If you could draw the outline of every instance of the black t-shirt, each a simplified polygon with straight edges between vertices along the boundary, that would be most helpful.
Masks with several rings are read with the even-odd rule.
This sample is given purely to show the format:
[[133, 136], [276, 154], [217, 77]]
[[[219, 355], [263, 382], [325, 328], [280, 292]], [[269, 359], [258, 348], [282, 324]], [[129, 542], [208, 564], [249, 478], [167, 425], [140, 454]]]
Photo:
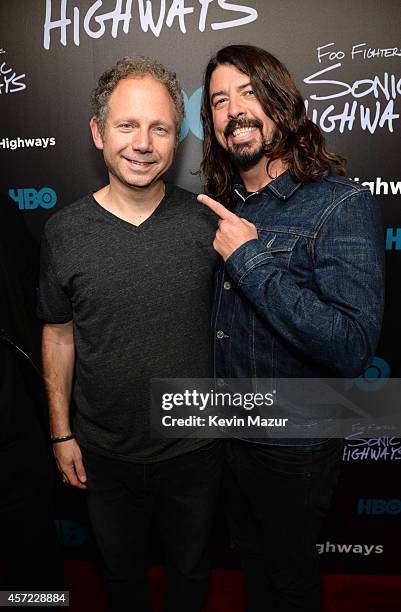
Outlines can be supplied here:
[[50, 219], [46, 225], [42, 243], [40, 292], [38, 315], [46, 323], [62, 323], [73, 320], [76, 355], [76, 378], [73, 397], [78, 408], [73, 427], [80, 443], [88, 449], [108, 456], [136, 462], [151, 462], [187, 452], [209, 441], [206, 440], [159, 440], [149, 438], [149, 384], [151, 378], [202, 378], [211, 376], [209, 336], [213, 270], [218, 260], [212, 245], [216, 229], [216, 218], [207, 208], [199, 204], [193, 194], [174, 186], [167, 186], [165, 196], [153, 214], [143, 223], [137, 227], [108, 212], [90, 195], [65, 208]]

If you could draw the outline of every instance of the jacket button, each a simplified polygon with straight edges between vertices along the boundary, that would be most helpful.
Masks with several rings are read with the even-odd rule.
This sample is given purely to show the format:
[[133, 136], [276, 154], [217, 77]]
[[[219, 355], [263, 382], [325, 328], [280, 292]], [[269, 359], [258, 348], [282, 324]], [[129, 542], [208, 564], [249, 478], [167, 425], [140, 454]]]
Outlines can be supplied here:
[[216, 336], [217, 334], [217, 338], [220, 339], [224, 338], [225, 335], [223, 331], [222, 330], [218, 330]]
[[223, 285], [224, 289], [227, 290], [231, 289], [231, 282], [229, 281], [225, 281]]

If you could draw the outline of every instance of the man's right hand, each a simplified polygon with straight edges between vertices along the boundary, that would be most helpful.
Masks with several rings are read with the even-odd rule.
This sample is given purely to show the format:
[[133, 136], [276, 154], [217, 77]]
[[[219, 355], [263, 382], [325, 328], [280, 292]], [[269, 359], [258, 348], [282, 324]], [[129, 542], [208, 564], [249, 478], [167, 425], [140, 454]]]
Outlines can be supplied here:
[[65, 480], [72, 486], [82, 489], [86, 489], [86, 474], [82, 459], [82, 455], [78, 444], [75, 439], [70, 440], [53, 445], [53, 450], [57, 465]]

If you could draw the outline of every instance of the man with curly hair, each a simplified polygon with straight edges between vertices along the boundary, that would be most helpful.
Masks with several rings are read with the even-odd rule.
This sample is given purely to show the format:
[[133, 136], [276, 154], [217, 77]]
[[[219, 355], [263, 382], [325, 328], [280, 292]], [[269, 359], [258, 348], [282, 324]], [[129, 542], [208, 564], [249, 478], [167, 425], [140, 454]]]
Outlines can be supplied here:
[[[150, 58], [125, 58], [101, 76], [93, 97], [93, 116], [90, 123], [95, 146], [102, 151], [109, 175], [109, 184], [60, 211], [46, 223], [42, 246], [39, 315], [44, 322], [43, 341], [43, 362], [50, 413], [51, 434], [56, 461], [66, 483], [87, 491], [90, 516], [103, 561], [110, 611], [150, 612], [147, 572], [149, 531], [152, 518], [158, 524], [166, 552], [166, 612], [202, 612], [207, 594], [207, 541], [217, 493], [220, 473], [219, 444], [206, 439], [151, 439], [149, 425], [150, 378], [202, 378], [210, 376], [209, 338], [212, 274], [218, 258], [212, 247], [216, 224], [214, 215], [206, 209], [201, 210], [193, 194], [165, 182], [164, 177], [173, 161], [184, 113], [183, 96], [174, 73]], [[77, 410], [72, 423], [69, 407], [75, 366], [74, 398]]]
[[[308, 119], [302, 97], [284, 65], [267, 51], [249, 45], [231, 45], [220, 50], [207, 65], [201, 111], [204, 131], [202, 170], [209, 196], [199, 195], [198, 199], [220, 218], [214, 245], [222, 260], [216, 283], [213, 322], [215, 374], [216, 378], [298, 378], [357, 377], [369, 364], [379, 338], [383, 305], [383, 258], [382, 235], [377, 207], [368, 189], [345, 178], [345, 160], [326, 149], [320, 129]], [[323, 437], [318, 424], [311, 422], [310, 437], [292, 438], [234, 439], [227, 442], [229, 515], [234, 541], [240, 551], [246, 582], [247, 612], [316, 612], [320, 609], [319, 576], [316, 546], [321, 522], [329, 506], [340, 463], [342, 441]]]

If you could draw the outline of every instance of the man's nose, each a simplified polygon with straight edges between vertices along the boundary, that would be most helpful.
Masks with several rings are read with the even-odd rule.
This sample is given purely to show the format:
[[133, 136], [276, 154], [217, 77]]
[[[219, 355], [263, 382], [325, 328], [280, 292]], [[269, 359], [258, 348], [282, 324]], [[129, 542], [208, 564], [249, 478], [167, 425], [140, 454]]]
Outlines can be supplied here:
[[240, 97], [235, 96], [230, 98], [227, 109], [228, 117], [231, 119], [243, 118], [246, 114], [246, 110], [244, 105]]
[[133, 149], [143, 153], [152, 151], [153, 149], [151, 134], [147, 128], [141, 128], [133, 135], [132, 144]]

